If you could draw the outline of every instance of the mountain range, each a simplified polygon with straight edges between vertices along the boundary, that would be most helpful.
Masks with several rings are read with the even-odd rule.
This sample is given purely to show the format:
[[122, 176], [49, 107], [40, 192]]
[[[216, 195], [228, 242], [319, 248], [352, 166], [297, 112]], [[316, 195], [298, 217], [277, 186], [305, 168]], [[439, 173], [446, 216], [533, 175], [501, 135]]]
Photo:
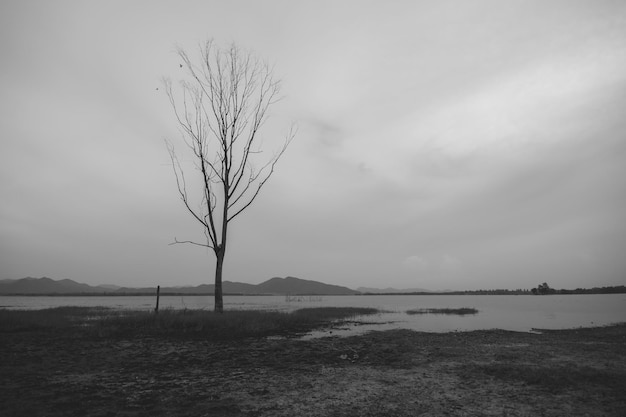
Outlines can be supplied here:
[[[55, 294], [71, 295], [90, 294], [117, 295], [140, 294], [154, 294], [157, 287], [134, 288], [113, 286], [109, 285], [93, 286], [67, 279], [55, 280], [47, 277], [39, 278], [28, 277], [15, 280], [0, 280], [0, 295], [32, 295]], [[256, 285], [244, 283], [223, 281], [223, 294], [242, 295], [350, 295], [361, 293], [346, 287], [291, 277], [282, 278], [276, 277]], [[161, 294], [214, 294], [214, 284], [204, 284], [199, 286], [163, 287], [159, 290]]]

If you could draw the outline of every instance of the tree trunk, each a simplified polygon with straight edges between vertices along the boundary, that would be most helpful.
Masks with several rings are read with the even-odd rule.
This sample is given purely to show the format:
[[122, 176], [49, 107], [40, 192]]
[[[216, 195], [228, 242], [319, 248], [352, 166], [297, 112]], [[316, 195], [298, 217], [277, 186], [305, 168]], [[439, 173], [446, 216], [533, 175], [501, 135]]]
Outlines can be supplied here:
[[223, 264], [225, 252], [225, 249], [222, 245], [216, 252], [216, 260], [215, 283], [215, 288], [214, 292], [215, 302], [214, 311], [217, 313], [223, 313], [223, 302], [222, 279]]

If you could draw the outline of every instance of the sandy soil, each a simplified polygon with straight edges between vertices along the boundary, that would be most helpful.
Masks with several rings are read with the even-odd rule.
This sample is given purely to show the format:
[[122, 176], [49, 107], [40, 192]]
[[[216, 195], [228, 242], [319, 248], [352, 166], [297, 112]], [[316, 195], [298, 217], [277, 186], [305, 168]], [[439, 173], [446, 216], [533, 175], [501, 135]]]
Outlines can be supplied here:
[[491, 331], [438, 334], [396, 330], [345, 338], [332, 337], [310, 340], [284, 339], [261, 339], [232, 342], [213, 342], [176, 338], [102, 338], [77, 331], [60, 334], [43, 331], [0, 333], [0, 415], [13, 416], [626, 416], [626, 324], [604, 328], [557, 331], [545, 331], [540, 334]]

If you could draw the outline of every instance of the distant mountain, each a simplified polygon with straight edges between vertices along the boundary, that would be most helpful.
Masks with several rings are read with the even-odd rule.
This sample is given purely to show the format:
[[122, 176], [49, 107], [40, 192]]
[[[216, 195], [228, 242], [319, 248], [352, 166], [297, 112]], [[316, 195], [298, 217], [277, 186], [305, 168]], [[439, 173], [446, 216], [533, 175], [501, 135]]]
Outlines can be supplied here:
[[54, 280], [47, 277], [39, 278], [34, 278], [28, 277], [23, 279], [13, 280], [8, 280], [11, 282], [4, 282], [0, 287], [0, 294], [62, 294], [85, 293], [103, 293], [109, 290], [80, 283], [68, 279], [58, 280]]
[[[214, 293], [214, 284], [203, 284], [194, 287], [190, 286], [164, 287], [160, 287], [161, 294], [210, 294]], [[257, 285], [225, 281], [222, 284], [222, 291], [226, 294], [242, 294], [246, 295], [253, 294], [259, 294], [259, 291], [256, 289]], [[116, 293], [155, 293], [155, 287], [139, 288], [121, 287], [115, 290]]]
[[[224, 281], [222, 285], [222, 290], [224, 294], [260, 295], [343, 295], [358, 294], [359, 292], [345, 287], [292, 277], [282, 278], [276, 277], [257, 285], [228, 281]], [[204, 284], [194, 287], [162, 287], [160, 290], [161, 294], [171, 293], [180, 294], [214, 294], [214, 284]], [[118, 293], [152, 293], [155, 291], [154, 287], [150, 288], [128, 288], [124, 287], [115, 291]]]
[[357, 294], [360, 292], [342, 286], [332, 285], [310, 280], [305, 280], [293, 277], [280, 278], [275, 277], [256, 286], [260, 293], [266, 294], [289, 295], [348, 295]]
[[[0, 294], [7, 295], [66, 294], [109, 294], [113, 295], [136, 294], [154, 294], [157, 287], [132, 288], [107, 285], [95, 286], [79, 283], [68, 279], [60, 280], [53, 280], [49, 278], [33, 278], [30, 277], [16, 280], [0, 280]], [[343, 295], [358, 294], [359, 292], [345, 287], [291, 277], [283, 278], [276, 277], [257, 285], [227, 281], [223, 281], [223, 294], [259, 295], [264, 294], [279, 295]], [[161, 287], [160, 294], [214, 294], [214, 284], [203, 284], [195, 287], [188, 286], [176, 287]]]
[[121, 287], [117, 285], [110, 285], [106, 284], [108, 285], [99, 285], [98, 288], [102, 288], [108, 291], [120, 289]]
[[356, 290], [362, 293], [381, 294], [395, 294], [410, 293], [433, 292], [430, 290], [420, 288], [400, 289], [393, 288], [389, 287], [384, 289], [367, 287], [360, 287]]
[[[224, 293], [239, 294], [253, 294], [258, 293], [257, 285], [235, 282], [227, 281], [222, 282], [222, 289]], [[205, 286], [211, 290], [208, 292], [214, 292], [214, 284], [210, 284]]]

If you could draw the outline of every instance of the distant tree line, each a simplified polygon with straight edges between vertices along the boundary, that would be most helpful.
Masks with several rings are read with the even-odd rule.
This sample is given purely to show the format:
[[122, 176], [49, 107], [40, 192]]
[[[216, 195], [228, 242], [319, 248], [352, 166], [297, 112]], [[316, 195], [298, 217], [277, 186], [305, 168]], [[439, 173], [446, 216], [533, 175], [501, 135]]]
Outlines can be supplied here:
[[532, 288], [531, 291], [533, 295], [539, 295], [556, 294], [557, 290], [549, 287], [549, 285], [545, 282], [537, 286], [536, 288]]
[[398, 293], [364, 293], [364, 295], [372, 294], [373, 295], [462, 295], [537, 295], [560, 294], [613, 294], [626, 293], [626, 286], [623, 285], [619, 286], [597, 287], [589, 288], [565, 289], [556, 289], [549, 287], [548, 283], [544, 283], [535, 288], [530, 289], [517, 289], [513, 290], [507, 289], [490, 289], [468, 290], [433, 292], [422, 291], [418, 292]]
[[557, 289], [551, 288], [548, 284], [544, 282], [537, 287], [530, 290], [533, 295], [566, 294], [611, 294], [626, 293], [626, 286], [623, 285], [619, 286], [597, 287], [589, 288], [578, 288], [573, 290], [567, 289]]
[[470, 290], [456, 291], [445, 293], [452, 295], [526, 295], [530, 294], [530, 290], [526, 289], [517, 289], [513, 290], [507, 289], [481, 289], [477, 290]]

